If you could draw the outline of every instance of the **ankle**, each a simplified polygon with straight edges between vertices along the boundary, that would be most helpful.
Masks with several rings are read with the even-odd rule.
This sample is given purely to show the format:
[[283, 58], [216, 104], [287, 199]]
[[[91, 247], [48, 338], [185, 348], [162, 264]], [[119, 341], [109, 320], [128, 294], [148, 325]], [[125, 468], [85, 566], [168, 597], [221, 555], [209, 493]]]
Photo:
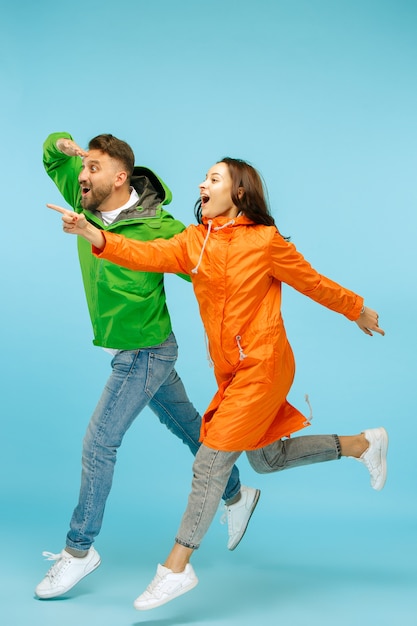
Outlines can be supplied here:
[[227, 506], [231, 506], [235, 504], [240, 501], [241, 497], [241, 492], [239, 491], [236, 495], [226, 501], [225, 504]]
[[174, 573], [183, 573], [187, 564], [188, 563], [171, 561], [170, 559], [166, 559], [168, 560], [162, 565], [166, 568], [170, 570]]
[[369, 443], [364, 434], [365, 433], [359, 433], [361, 434], [350, 436], [345, 436], [339, 437], [341, 448], [341, 455], [348, 457], [360, 458], [364, 452], [368, 449]]
[[76, 558], [83, 558], [88, 554], [88, 550], [79, 550], [66, 546], [65, 549], [66, 552], [70, 555]]
[[182, 573], [189, 562], [194, 549], [189, 548], [178, 543], [175, 543], [174, 547], [164, 563], [164, 567], [168, 568], [174, 573]]

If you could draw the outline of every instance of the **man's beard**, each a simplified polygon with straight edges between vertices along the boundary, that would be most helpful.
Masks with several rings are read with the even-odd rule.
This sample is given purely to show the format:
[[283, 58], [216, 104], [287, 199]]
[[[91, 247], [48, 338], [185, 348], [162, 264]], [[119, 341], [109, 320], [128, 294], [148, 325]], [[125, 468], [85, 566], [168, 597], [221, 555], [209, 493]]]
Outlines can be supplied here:
[[104, 185], [98, 188], [92, 189], [91, 188], [87, 196], [82, 196], [81, 200], [81, 204], [83, 208], [92, 211], [96, 210], [100, 210], [100, 207], [105, 200], [111, 195], [112, 189], [112, 184]]

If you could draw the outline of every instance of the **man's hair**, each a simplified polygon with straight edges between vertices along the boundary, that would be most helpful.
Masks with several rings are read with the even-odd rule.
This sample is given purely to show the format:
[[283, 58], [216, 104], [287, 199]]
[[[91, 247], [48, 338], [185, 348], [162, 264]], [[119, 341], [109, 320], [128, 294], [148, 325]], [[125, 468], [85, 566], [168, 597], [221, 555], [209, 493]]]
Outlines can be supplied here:
[[88, 146], [88, 150], [99, 150], [104, 153], [109, 155], [112, 158], [120, 162], [127, 173], [129, 181], [134, 168], [135, 157], [132, 148], [125, 142], [117, 138], [110, 134], [101, 134], [91, 139]]

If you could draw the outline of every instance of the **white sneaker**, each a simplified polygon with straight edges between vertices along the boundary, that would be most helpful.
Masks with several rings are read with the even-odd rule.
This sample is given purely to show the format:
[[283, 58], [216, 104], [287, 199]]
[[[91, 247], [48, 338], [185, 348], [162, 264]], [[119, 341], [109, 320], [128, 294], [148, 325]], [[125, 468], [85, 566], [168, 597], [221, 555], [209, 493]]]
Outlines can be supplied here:
[[55, 564], [51, 567], [42, 581], [36, 586], [35, 593], [40, 599], [48, 599], [60, 596], [64, 594], [77, 584], [80, 580], [96, 569], [100, 565], [101, 560], [99, 555], [92, 546], [87, 555], [81, 558], [75, 557], [68, 553], [65, 549], [59, 554], [55, 554], [48, 552], [41, 553], [49, 560], [56, 560]]
[[241, 497], [237, 502], [231, 505], [225, 505], [225, 514], [227, 518], [229, 539], [227, 546], [229, 550], [234, 550], [242, 539], [245, 533], [251, 517], [257, 505], [260, 495], [260, 490], [242, 485], [240, 493]]
[[156, 575], [145, 591], [134, 601], [134, 607], [138, 610], [149, 610], [160, 606], [191, 590], [199, 583], [191, 564], [187, 564], [183, 572], [179, 573], [174, 573], [170, 569], [158, 564]]
[[366, 430], [363, 433], [369, 443], [369, 447], [365, 451], [357, 460], [366, 466], [370, 473], [372, 489], [381, 490], [384, 486], [386, 480], [387, 470], [387, 464], [386, 460], [388, 445], [388, 436], [386, 430], [382, 427], [378, 428]]

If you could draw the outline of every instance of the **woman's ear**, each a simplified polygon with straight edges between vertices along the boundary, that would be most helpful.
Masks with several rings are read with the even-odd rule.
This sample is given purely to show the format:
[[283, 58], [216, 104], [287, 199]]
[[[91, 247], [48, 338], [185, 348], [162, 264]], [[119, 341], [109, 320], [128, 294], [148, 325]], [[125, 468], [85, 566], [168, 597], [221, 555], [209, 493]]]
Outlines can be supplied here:
[[245, 193], [245, 189], [244, 188], [240, 186], [238, 189], [237, 194], [239, 200], [241, 200], [243, 197]]

